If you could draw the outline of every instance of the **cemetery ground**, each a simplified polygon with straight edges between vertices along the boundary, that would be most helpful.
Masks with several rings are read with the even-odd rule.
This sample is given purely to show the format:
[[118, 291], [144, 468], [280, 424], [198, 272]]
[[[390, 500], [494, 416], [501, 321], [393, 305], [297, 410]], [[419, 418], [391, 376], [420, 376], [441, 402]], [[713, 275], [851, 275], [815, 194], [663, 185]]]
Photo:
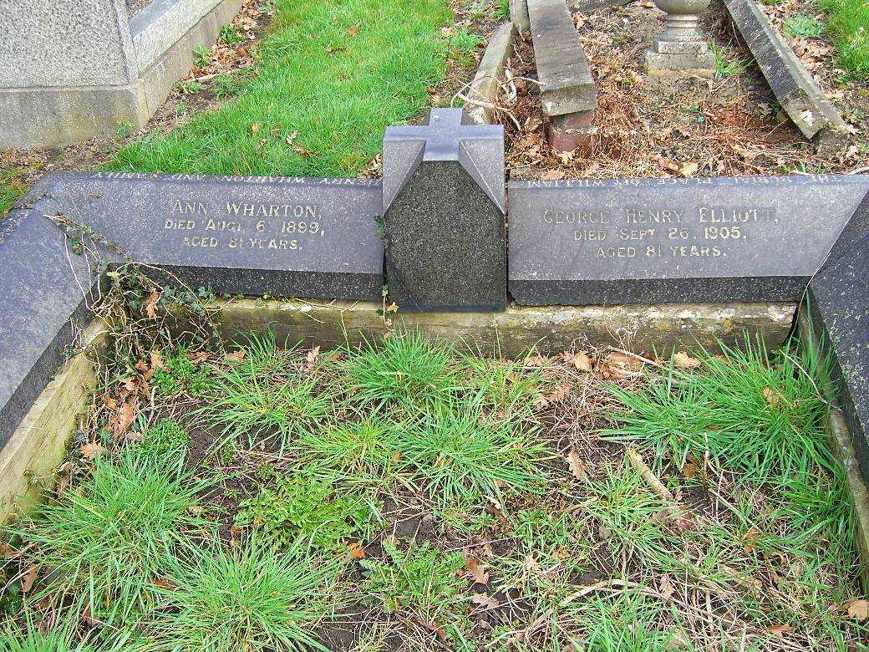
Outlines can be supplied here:
[[[828, 405], [818, 390], [826, 374], [812, 349], [792, 343], [770, 353], [757, 343], [695, 358], [679, 351], [671, 359], [580, 347], [549, 358], [532, 351], [512, 360], [428, 341], [411, 331], [352, 349], [286, 348], [266, 332], [239, 338], [241, 346], [215, 339], [208, 312], [191, 294], [160, 288], [126, 270], [117, 276], [98, 311], [115, 334], [98, 373], [102, 383], [60, 469], [60, 482], [35, 512], [3, 530], [3, 649], [76, 650], [433, 650], [768, 650], [861, 649], [869, 633], [851, 510], [842, 469], [835, 462], [822, 426]], [[194, 316], [186, 333], [176, 334], [179, 310]]]

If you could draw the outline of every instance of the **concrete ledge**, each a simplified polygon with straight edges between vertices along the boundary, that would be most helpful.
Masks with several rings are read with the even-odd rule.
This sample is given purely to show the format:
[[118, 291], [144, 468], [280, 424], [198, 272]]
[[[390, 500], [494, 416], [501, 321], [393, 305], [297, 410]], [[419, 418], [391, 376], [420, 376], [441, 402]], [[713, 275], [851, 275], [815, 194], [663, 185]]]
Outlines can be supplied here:
[[582, 48], [565, 0], [529, 0], [528, 7], [532, 31], [532, 37], [538, 76], [542, 86], [541, 91], [544, 113], [549, 117], [580, 112], [592, 111], [596, 108], [597, 95], [588, 60]]
[[216, 8], [224, 0], [155, 0], [130, 20], [130, 29], [137, 59], [139, 73], [143, 72], [190, 31], [203, 18]]
[[[590, 307], [509, 307], [502, 313], [399, 313], [390, 316], [397, 330], [419, 330], [432, 337], [448, 340], [487, 354], [496, 353], [510, 357], [520, 355], [535, 346], [544, 353], [564, 351], [576, 342], [593, 346], [618, 346], [640, 351], [698, 350], [701, 346], [715, 350], [718, 339], [733, 344], [742, 340], [743, 332], [763, 337], [771, 348], [780, 345], [790, 332], [796, 307], [793, 303], [777, 304], [689, 305]], [[243, 299], [216, 302], [219, 331], [225, 339], [239, 341], [240, 334], [272, 328], [281, 342], [295, 343], [300, 341], [325, 348], [355, 344], [380, 337], [388, 330], [381, 313], [382, 305], [375, 303], [288, 301]]]
[[149, 117], [163, 104], [177, 81], [188, 73], [193, 64], [193, 51], [197, 46], [215, 43], [222, 27], [231, 21], [241, 8], [242, 0], [222, 0], [192, 26], [186, 33], [181, 36], [156, 60], [141, 74], [141, 82], [146, 106]]
[[94, 322], [82, 334], [80, 351], [65, 363], [54, 378], [44, 389], [12, 436], [0, 450], [0, 524], [31, 507], [39, 500], [41, 493], [52, 485], [53, 475], [64, 456], [70, 436], [74, 433], [78, 417], [86, 407], [89, 394], [96, 388], [97, 379], [91, 358], [105, 348], [106, 332], [102, 324]]
[[841, 131], [845, 126], [840, 114], [826, 97], [790, 47], [772, 26], [758, 5], [752, 0], [724, 0], [727, 8], [780, 104], [790, 118], [807, 138], [812, 138], [819, 132], [828, 128], [834, 132]]
[[499, 97], [500, 86], [499, 82], [503, 79], [506, 62], [512, 51], [513, 38], [516, 33], [513, 22], [507, 22], [499, 27], [492, 35], [474, 79], [471, 84], [468, 96], [470, 101], [467, 103], [466, 112], [476, 124], [493, 124], [495, 120], [497, 102]]

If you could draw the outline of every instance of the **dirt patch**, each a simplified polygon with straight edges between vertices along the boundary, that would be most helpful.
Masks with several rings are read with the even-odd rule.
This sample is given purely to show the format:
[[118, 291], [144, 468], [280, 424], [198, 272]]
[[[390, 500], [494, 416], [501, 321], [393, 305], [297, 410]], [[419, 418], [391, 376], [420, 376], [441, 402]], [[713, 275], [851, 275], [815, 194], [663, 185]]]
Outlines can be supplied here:
[[[532, 45], [519, 39], [509, 66], [515, 81], [516, 98], [504, 97], [507, 111], [500, 116], [507, 132], [509, 172], [512, 179], [541, 179], [694, 176], [776, 175], [794, 173], [850, 173], [865, 167], [869, 158], [864, 146], [865, 124], [861, 121], [850, 124], [852, 132], [848, 146], [833, 152], [819, 152], [816, 145], [806, 140], [779, 109], [775, 97], [737, 33], [723, 5], [716, 1], [703, 16], [703, 32], [712, 36], [719, 58], [729, 66], [726, 75], [712, 80], [689, 77], [673, 81], [650, 78], [643, 70], [643, 53], [663, 25], [663, 13], [645, 0], [619, 8], [602, 10], [586, 15], [575, 13], [574, 18], [598, 88], [598, 107], [595, 119], [599, 132], [590, 151], [558, 155], [546, 143]], [[866, 93], [855, 86], [834, 96], [847, 120], [861, 116], [859, 109], [849, 108]]]

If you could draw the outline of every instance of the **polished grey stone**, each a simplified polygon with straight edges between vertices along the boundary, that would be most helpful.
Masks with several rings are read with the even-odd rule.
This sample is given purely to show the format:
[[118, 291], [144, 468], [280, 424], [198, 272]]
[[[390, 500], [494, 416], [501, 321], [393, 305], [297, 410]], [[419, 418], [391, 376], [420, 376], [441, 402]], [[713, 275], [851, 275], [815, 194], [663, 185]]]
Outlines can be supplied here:
[[52, 214], [74, 223], [83, 223], [133, 260], [166, 268], [192, 287], [207, 286], [217, 293], [350, 299], [377, 299], [383, 284], [383, 245], [376, 226], [381, 207], [381, 184], [377, 181], [264, 177], [204, 177], [189, 175], [156, 175], [109, 173], [63, 175], [57, 178], [49, 195]]
[[868, 194], [836, 243], [821, 270], [814, 276], [809, 284], [808, 300], [813, 329], [820, 334], [822, 346], [830, 355], [832, 380], [838, 401], [846, 421], [864, 479], [869, 477], [869, 383], [869, 196]]
[[387, 275], [390, 297], [402, 310], [437, 310], [470, 311], [503, 309], [506, 303], [506, 261], [503, 127], [468, 125], [469, 119], [460, 109], [433, 109], [426, 126], [388, 127], [384, 141], [384, 171], [383, 202], [385, 221]]
[[736, 302], [800, 300], [809, 279], [819, 268], [869, 187], [869, 176], [800, 177], [679, 179], [551, 182], [515, 182], [510, 184], [509, 289], [514, 299], [521, 305], [565, 304], [570, 305]]

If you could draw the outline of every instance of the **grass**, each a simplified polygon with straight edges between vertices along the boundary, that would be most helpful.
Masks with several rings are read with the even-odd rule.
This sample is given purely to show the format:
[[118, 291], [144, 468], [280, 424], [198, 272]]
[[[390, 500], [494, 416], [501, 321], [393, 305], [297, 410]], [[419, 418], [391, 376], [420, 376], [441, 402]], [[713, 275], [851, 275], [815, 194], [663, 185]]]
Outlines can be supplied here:
[[198, 503], [197, 495], [204, 485], [184, 476], [179, 464], [140, 455], [133, 449], [116, 463], [97, 459], [91, 477], [76, 490], [63, 494], [60, 499], [45, 506], [31, 525], [16, 532], [28, 544], [34, 545], [39, 551], [40, 564], [54, 571], [53, 578], [35, 598], [36, 602], [45, 598], [58, 609], [68, 600], [79, 609], [87, 608], [94, 618], [110, 623], [136, 618], [152, 606], [152, 583], [160, 578], [166, 561], [177, 546], [188, 541], [191, 531], [204, 525], [192, 512]]
[[[215, 110], [195, 115], [189, 123], [166, 134], [155, 132], [121, 150], [111, 165], [111, 169], [159, 172], [261, 175], [349, 176], [357, 174], [380, 149], [383, 130], [387, 125], [403, 123], [418, 113], [428, 102], [427, 88], [438, 83], [445, 74], [449, 46], [439, 32], [452, 18], [446, 0], [331, 0], [327, 2], [302, 2], [278, 0], [272, 26], [258, 50], [258, 71], [255, 78], [244, 81], [242, 89], [232, 89], [236, 99]], [[291, 146], [287, 139], [293, 132], [299, 132]], [[470, 41], [463, 38], [457, 47], [467, 47]]]
[[803, 14], [795, 14], [786, 19], [783, 26], [785, 33], [790, 37], [816, 38], [822, 35], [825, 27], [823, 22], [814, 17]]
[[[843, 471], [834, 462], [821, 427], [826, 408], [813, 385], [827, 376], [815, 353], [786, 348], [771, 354], [755, 344], [699, 356], [693, 368], [649, 364], [646, 375], [613, 376], [606, 352], [587, 351], [590, 369], [578, 368], [573, 350], [551, 358], [535, 354], [512, 360], [478, 359], [410, 333], [373, 344], [331, 352], [278, 347], [272, 334], [252, 338], [240, 349], [191, 357], [210, 379], [209, 390], [198, 396], [183, 388], [142, 409], [141, 441], [114, 445], [93, 463], [76, 452], [69, 462], [81, 477], [51, 505], [70, 506], [87, 496], [89, 509], [57, 509], [19, 527], [3, 553], [12, 556], [0, 570], [15, 594], [0, 603], [21, 638], [36, 635], [23, 622], [31, 610], [43, 624], [56, 613], [74, 626], [72, 641], [111, 642], [117, 650], [405, 649], [628, 650], [667, 649], [858, 649], [869, 627], [848, 614], [861, 595], [855, 527]], [[247, 409], [224, 413], [226, 396], [272, 396], [283, 411], [280, 388], [305, 386], [305, 395], [329, 407], [293, 429], [280, 451], [249, 435], [259, 427]], [[151, 488], [167, 477], [189, 489], [186, 508]], [[665, 492], [641, 474], [620, 441], [637, 449]], [[40, 569], [32, 590], [21, 591], [21, 573], [35, 564]], [[107, 473], [130, 479], [96, 492], [95, 481]], [[187, 450], [208, 448], [204, 463], [185, 461]], [[109, 627], [80, 620], [84, 604], [89, 618], [107, 619]]]
[[730, 49], [711, 43], [710, 48], [714, 58], [715, 77], [720, 79], [731, 76], [736, 76], [742, 74], [749, 66], [751, 60], [733, 57]]
[[0, 220], [11, 210], [15, 203], [27, 191], [27, 185], [20, 180], [20, 176], [24, 170], [16, 168], [0, 170]]
[[172, 573], [171, 587], [159, 590], [165, 605], [147, 629], [156, 643], [149, 649], [164, 650], [200, 650], [206, 652], [235, 652], [239, 650], [326, 650], [310, 632], [330, 611], [329, 594], [338, 567], [333, 563], [314, 563], [309, 555], [297, 549], [284, 554], [276, 554], [253, 543], [232, 551], [218, 549], [195, 553], [191, 563], [177, 563]]
[[833, 39], [838, 51], [837, 61], [849, 74], [858, 80], [866, 80], [869, 76], [869, 5], [863, 0], [820, 0], [819, 4], [828, 15], [827, 30]]

